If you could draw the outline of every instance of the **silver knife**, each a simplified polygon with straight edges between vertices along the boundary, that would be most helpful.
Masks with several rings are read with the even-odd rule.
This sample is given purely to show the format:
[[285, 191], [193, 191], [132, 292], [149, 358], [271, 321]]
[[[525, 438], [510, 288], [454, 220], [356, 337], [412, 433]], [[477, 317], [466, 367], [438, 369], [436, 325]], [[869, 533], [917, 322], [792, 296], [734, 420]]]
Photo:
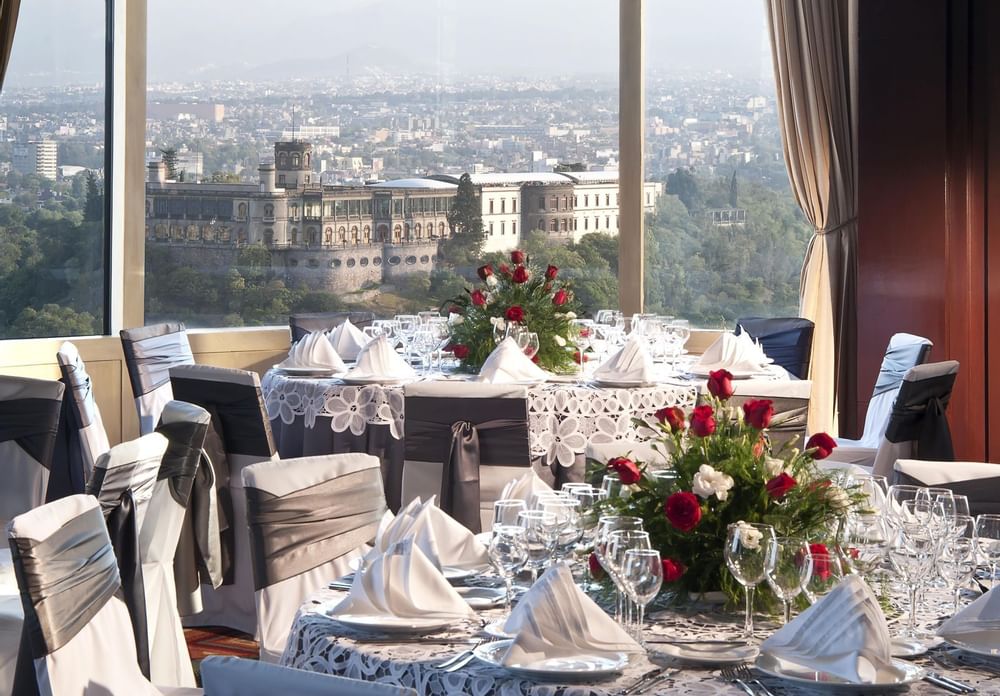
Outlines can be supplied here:
[[643, 684], [656, 677], [661, 672], [663, 668], [657, 667], [647, 671], [631, 684], [617, 692], [618, 696], [627, 696], [643, 685]]
[[963, 689], [937, 676], [928, 673], [923, 678], [923, 680], [948, 691], [952, 693], [961, 694], [970, 693]]
[[960, 689], [962, 693], [976, 693], [976, 688], [970, 685], [947, 676], [935, 671], [927, 671], [927, 674], [931, 677], [943, 682], [951, 684], [955, 689]]

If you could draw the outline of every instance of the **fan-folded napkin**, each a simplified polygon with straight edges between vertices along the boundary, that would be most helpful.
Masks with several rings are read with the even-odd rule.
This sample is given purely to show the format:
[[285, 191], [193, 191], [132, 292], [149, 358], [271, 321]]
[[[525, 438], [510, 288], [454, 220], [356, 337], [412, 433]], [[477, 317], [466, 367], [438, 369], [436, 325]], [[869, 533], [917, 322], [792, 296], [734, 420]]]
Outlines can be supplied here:
[[390, 345], [386, 337], [382, 335], [369, 342], [358, 355], [355, 367], [346, 374], [347, 378], [362, 379], [379, 378], [393, 380], [409, 379], [415, 377], [416, 373]]
[[901, 678], [901, 671], [893, 665], [891, 655], [891, 639], [886, 621], [877, 599], [865, 582], [859, 576], [849, 575], [825, 596], [762, 643], [761, 652], [808, 669], [827, 672], [852, 683], [870, 683], [892, 681]]
[[938, 635], [946, 638], [950, 636], [958, 637], [974, 633], [985, 632], [993, 632], [994, 636], [1000, 639], [1000, 589], [995, 588], [983, 595], [942, 624], [937, 631]]
[[516, 636], [501, 660], [504, 665], [528, 665], [547, 659], [587, 655], [610, 656], [623, 652], [641, 652], [642, 648], [602, 609], [577, 587], [568, 566], [560, 562], [550, 568], [521, 599], [504, 625], [504, 632]]
[[416, 544], [408, 539], [390, 545], [386, 551], [367, 562], [355, 575], [348, 596], [330, 612], [333, 617], [346, 614], [372, 616], [385, 615], [412, 618], [466, 618], [474, 613], [471, 608], [439, 572]]
[[508, 383], [543, 382], [547, 377], [546, 372], [530, 360], [518, 346], [513, 338], [507, 337], [500, 342], [484, 362], [480, 370], [478, 379], [482, 382], [499, 384]]
[[412, 540], [432, 564], [439, 569], [450, 568], [469, 570], [482, 568], [489, 565], [488, 550], [469, 530], [435, 505], [435, 495], [426, 501], [422, 502], [417, 498], [402, 510], [377, 537], [376, 543], [369, 556], [383, 552], [399, 541]]
[[534, 469], [529, 469], [529, 471], [517, 479], [512, 480], [505, 485], [500, 496], [501, 501], [514, 499], [523, 500], [528, 508], [533, 508], [537, 495], [548, 492], [552, 492], [552, 488], [538, 476]]
[[345, 321], [333, 329], [330, 333], [330, 341], [340, 356], [347, 360], [355, 360], [359, 353], [368, 342], [368, 339], [363, 332], [351, 323], [349, 319], [345, 319]]
[[326, 335], [321, 332], [312, 332], [305, 336], [292, 346], [286, 359], [278, 364], [278, 368], [303, 368], [328, 369], [335, 372], [342, 372], [346, 370], [346, 366]]
[[621, 349], [607, 359], [594, 373], [594, 378], [598, 380], [615, 381], [641, 382], [648, 383], [654, 380], [654, 365], [644, 340], [639, 335], [630, 335]]
[[762, 348], [745, 333], [738, 335], [726, 332], [713, 342], [694, 367], [700, 371], [723, 369], [740, 372], [759, 372], [765, 370], [770, 363]]

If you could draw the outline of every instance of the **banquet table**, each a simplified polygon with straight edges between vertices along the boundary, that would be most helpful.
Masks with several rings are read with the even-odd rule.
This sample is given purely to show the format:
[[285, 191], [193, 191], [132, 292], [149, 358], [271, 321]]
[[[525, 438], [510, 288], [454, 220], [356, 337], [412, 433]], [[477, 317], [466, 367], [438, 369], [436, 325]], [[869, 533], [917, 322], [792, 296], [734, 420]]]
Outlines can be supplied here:
[[[722, 680], [718, 668], [678, 662], [664, 655], [636, 656], [619, 676], [601, 681], [568, 684], [534, 681], [512, 676], [501, 669], [474, 659], [458, 671], [450, 673], [434, 667], [445, 659], [472, 646], [459, 644], [445, 645], [416, 640], [375, 642], [362, 634], [355, 633], [326, 614], [346, 593], [325, 589], [314, 594], [302, 606], [295, 620], [281, 663], [297, 668], [406, 686], [428, 696], [612, 696], [655, 666], [677, 667], [671, 678], [644, 694], [680, 694], [684, 695], [743, 694], [739, 687]], [[653, 613], [647, 629], [646, 639], [735, 639], [742, 632], [742, 612], [724, 614], [718, 606], [695, 604], [682, 609]], [[975, 657], [960, 669], [942, 669], [925, 656], [915, 662], [976, 687], [981, 694], [1000, 694], [1000, 677], [983, 670]], [[927, 611], [917, 617], [921, 626], [935, 626], [940, 618], [934, 610], [951, 604], [947, 591], [928, 590]], [[812, 689], [757, 674], [775, 696], [798, 694], [831, 694], [829, 690]], [[481, 638], [478, 622], [433, 635], [434, 640]], [[927, 682], [916, 682], [908, 692], [916, 695], [948, 693]], [[776, 624], [758, 617], [758, 635], [766, 635], [778, 628]], [[503, 615], [499, 609], [479, 612], [479, 618], [489, 622]], [[905, 614], [897, 611], [890, 621], [890, 628], [905, 620]]]

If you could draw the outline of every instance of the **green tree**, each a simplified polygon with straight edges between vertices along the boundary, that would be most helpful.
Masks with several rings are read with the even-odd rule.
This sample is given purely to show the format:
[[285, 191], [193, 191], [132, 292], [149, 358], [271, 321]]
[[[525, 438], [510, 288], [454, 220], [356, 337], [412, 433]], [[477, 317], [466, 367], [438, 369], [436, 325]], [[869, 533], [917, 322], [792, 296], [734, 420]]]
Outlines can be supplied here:
[[734, 169], [730, 183], [729, 204], [731, 208], [736, 208], [738, 205], [738, 190], [737, 173]]
[[441, 242], [442, 253], [446, 261], [454, 268], [473, 267], [481, 257], [484, 238], [481, 203], [479, 197], [468, 173], [464, 173], [460, 178], [455, 199], [447, 217], [451, 233], [449, 238]]
[[39, 309], [28, 307], [22, 310], [5, 337], [35, 337], [89, 335], [100, 333], [100, 328], [94, 316], [87, 312], [78, 312], [69, 307], [53, 304], [45, 304]]
[[164, 164], [166, 171], [166, 178], [176, 180], [179, 174], [177, 167], [177, 151], [175, 147], [169, 147], [160, 149], [162, 163]]
[[84, 220], [94, 222], [103, 220], [104, 214], [104, 197], [98, 185], [96, 177], [92, 171], [88, 171], [86, 177], [86, 201], [84, 209]]
[[704, 198], [698, 181], [692, 169], [679, 168], [672, 173], [668, 175], [665, 189], [666, 193], [675, 195], [683, 202], [689, 213], [693, 214], [701, 211], [704, 207]]

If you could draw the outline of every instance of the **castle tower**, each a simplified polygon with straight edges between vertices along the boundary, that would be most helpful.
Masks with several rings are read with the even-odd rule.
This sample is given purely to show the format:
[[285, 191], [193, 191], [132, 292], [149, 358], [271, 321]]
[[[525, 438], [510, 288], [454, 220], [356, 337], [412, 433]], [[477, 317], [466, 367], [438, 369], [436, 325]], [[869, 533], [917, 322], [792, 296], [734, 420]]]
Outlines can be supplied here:
[[280, 141], [275, 143], [275, 171], [277, 179], [276, 186], [280, 189], [299, 189], [313, 183], [312, 162], [312, 144], [308, 142], [295, 140], [295, 141]]
[[265, 161], [260, 163], [258, 170], [259, 176], [260, 191], [263, 193], [274, 193], [276, 190], [276, 173], [274, 163]]

